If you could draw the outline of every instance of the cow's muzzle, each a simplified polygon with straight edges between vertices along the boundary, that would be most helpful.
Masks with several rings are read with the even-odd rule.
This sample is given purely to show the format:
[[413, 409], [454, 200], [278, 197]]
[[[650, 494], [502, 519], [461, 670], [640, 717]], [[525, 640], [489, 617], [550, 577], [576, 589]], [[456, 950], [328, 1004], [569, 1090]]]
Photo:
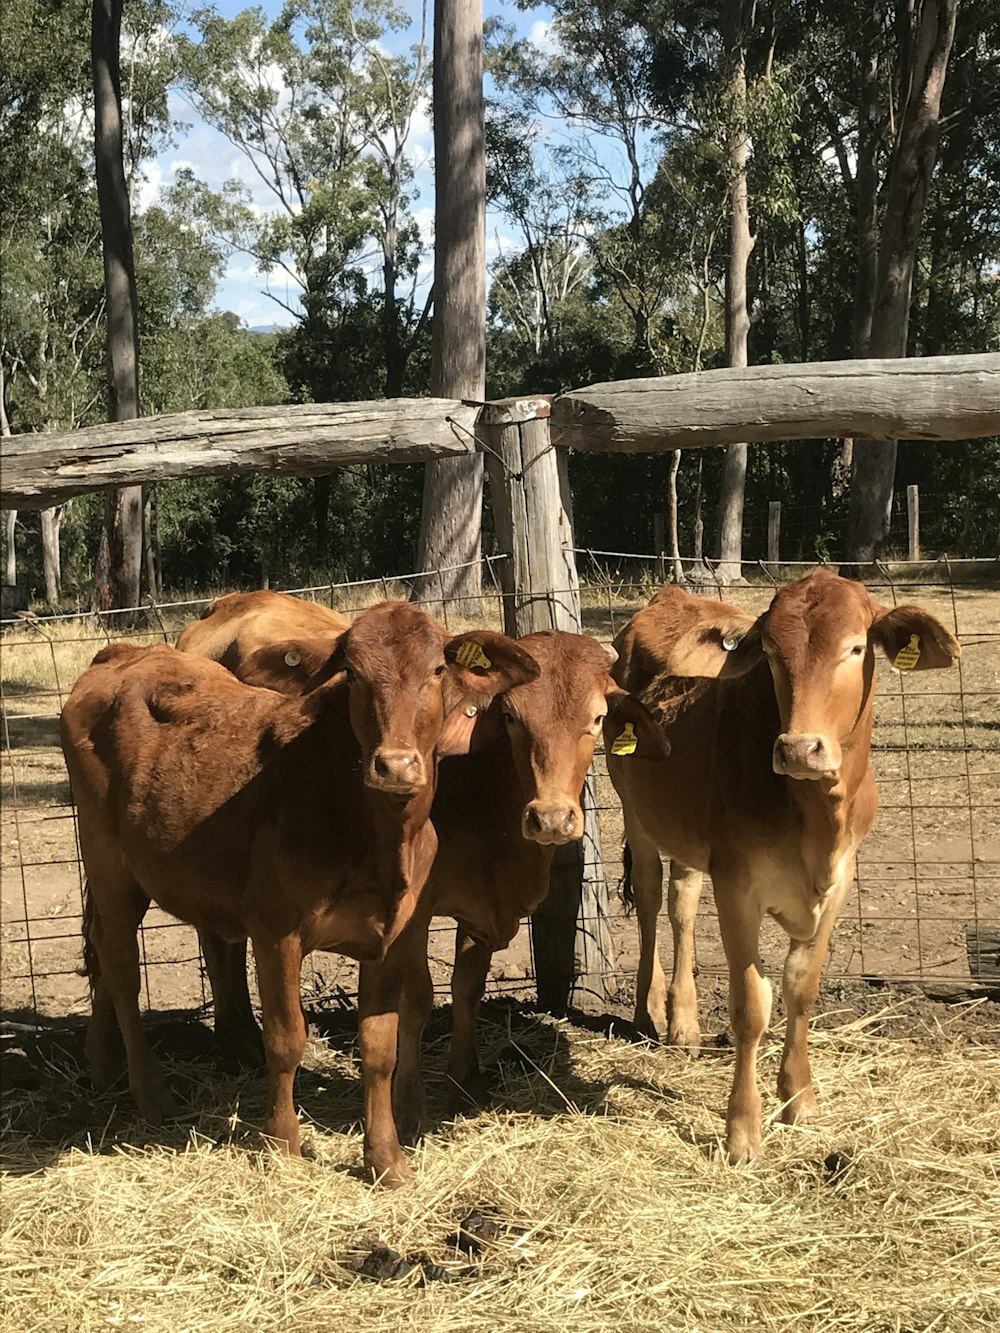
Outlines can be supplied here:
[[838, 743], [821, 734], [798, 734], [786, 733], [779, 736], [774, 744], [772, 760], [774, 771], [781, 775], [800, 780], [816, 780], [834, 776], [841, 765], [841, 752]]
[[365, 780], [369, 787], [376, 790], [399, 795], [412, 795], [426, 785], [427, 779], [425, 763], [421, 754], [417, 750], [398, 748], [381, 747], [373, 752], [368, 767]]
[[522, 819], [522, 832], [526, 839], [544, 845], [561, 845], [580, 838], [583, 833], [583, 814], [577, 802], [551, 803], [535, 800], [526, 805]]

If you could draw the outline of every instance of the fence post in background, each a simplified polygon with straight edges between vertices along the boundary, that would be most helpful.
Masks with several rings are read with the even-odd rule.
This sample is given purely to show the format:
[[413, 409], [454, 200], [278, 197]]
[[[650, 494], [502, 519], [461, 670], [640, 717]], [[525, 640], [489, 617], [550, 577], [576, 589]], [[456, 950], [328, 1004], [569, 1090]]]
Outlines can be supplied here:
[[656, 577], [658, 584], [662, 585], [666, 580], [666, 574], [664, 557], [665, 545], [665, 519], [663, 513], [657, 512], [653, 516], [653, 533], [654, 551], [656, 559]]
[[[497, 563], [503, 596], [504, 631], [514, 636], [551, 628], [577, 633], [582, 631], [579, 585], [574, 552], [571, 497], [565, 451], [553, 448], [549, 434], [549, 398], [486, 403], [480, 415], [476, 432], [484, 448], [497, 541], [509, 559]], [[540, 1007], [559, 1014], [571, 1006], [600, 1010], [606, 1005], [613, 982], [614, 961], [608, 924], [608, 890], [603, 864], [594, 778], [590, 773], [581, 796], [585, 825], [583, 840], [554, 849], [548, 896], [532, 917], [532, 953]]]
[[919, 489], [917, 485], [907, 485], [908, 550], [908, 560], [913, 561], [920, 561], [919, 511]]
[[768, 506], [767, 559], [769, 566], [773, 567], [772, 572], [776, 574], [779, 561], [781, 506], [781, 501], [771, 501]]

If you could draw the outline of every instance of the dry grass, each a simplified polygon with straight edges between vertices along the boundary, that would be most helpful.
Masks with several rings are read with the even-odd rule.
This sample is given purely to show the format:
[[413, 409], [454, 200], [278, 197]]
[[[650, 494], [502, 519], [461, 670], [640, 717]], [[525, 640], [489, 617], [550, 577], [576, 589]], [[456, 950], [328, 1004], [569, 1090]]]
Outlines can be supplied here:
[[[359, 1176], [358, 1071], [351, 1048], [319, 1054], [305, 1092], [308, 1108], [341, 1130], [310, 1129], [315, 1160], [291, 1164], [237, 1145], [232, 1128], [241, 1111], [251, 1122], [259, 1110], [260, 1080], [207, 1080], [204, 1063], [175, 1062], [172, 1081], [197, 1099], [196, 1126], [108, 1150], [113, 1103], [90, 1096], [84, 1108], [95, 1147], [67, 1146], [44, 1116], [80, 1102], [71, 1063], [45, 1070], [33, 1090], [13, 1094], [7, 1116], [10, 1173], [3, 1188], [4, 1329], [23, 1333], [134, 1327], [175, 1333], [234, 1330], [526, 1330], [811, 1330], [986, 1331], [1000, 1321], [1000, 1054], [996, 1032], [981, 1024], [970, 1042], [948, 1032], [960, 1009], [907, 1040], [881, 1035], [883, 1015], [847, 1022], [828, 1015], [813, 1045], [825, 1115], [814, 1130], [769, 1127], [766, 1159], [752, 1168], [730, 1169], [715, 1156], [731, 1071], [731, 1054], [719, 1051], [696, 1062], [562, 1023], [493, 1008], [486, 1036], [502, 1052], [498, 1109], [441, 1128], [415, 1152], [416, 1181], [396, 1194], [373, 1188]], [[467, 1263], [443, 1242], [469, 1208], [492, 1209], [508, 1228], [482, 1255], [478, 1275], [455, 1283], [371, 1282], [349, 1266], [376, 1241], [404, 1253], [422, 1249], [447, 1268]], [[772, 1088], [779, 1045], [773, 1041], [761, 1060], [763, 1078]], [[431, 1050], [432, 1093], [440, 1093], [441, 1050]], [[823, 1160], [833, 1151], [843, 1154], [841, 1173], [832, 1175]]]

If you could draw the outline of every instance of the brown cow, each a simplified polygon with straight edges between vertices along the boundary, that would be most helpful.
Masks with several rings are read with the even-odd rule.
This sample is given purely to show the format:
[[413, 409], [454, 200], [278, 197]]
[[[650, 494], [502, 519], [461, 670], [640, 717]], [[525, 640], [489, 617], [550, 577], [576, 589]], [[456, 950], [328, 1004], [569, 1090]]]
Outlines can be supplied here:
[[365, 1164], [379, 1176], [396, 1184], [409, 1174], [392, 1119], [390, 1095], [404, 954], [392, 947], [414, 912], [437, 846], [429, 819], [439, 753], [469, 737], [478, 710], [487, 708], [496, 693], [537, 676], [538, 667], [524, 650], [500, 636], [478, 631], [453, 638], [414, 606], [389, 602], [364, 613], [336, 643], [335, 673], [326, 685], [299, 699], [245, 686], [219, 665], [169, 649], [117, 645], [102, 651], [75, 685], [61, 716], [61, 739], [78, 810], [81, 849], [88, 880], [90, 950], [98, 967], [87, 1050], [99, 1081], [113, 1074], [115, 1022], [125, 1040], [131, 1089], [144, 1116], [155, 1123], [171, 1112], [172, 1100], [139, 1022], [137, 927], [150, 900], [201, 930], [254, 942], [269, 1076], [265, 1132], [297, 1154], [300, 1140], [291, 1091], [307, 1037], [298, 989], [302, 957], [314, 949], [334, 950], [362, 960], [358, 1024], [365, 1089]]
[[[175, 643], [179, 650], [215, 661], [234, 672], [254, 651], [285, 637], [320, 636], [324, 646], [322, 661], [328, 668], [335, 640], [350, 627], [350, 621], [340, 613], [315, 602], [273, 590], [228, 593], [213, 600], [199, 619], [184, 626]], [[199, 939], [214, 999], [214, 1028], [219, 1045], [228, 1059], [253, 1067], [263, 1064], [264, 1054], [260, 1031], [253, 1016], [247, 983], [246, 940], [227, 943], [210, 932], [199, 932]]]
[[265, 589], [247, 593], [235, 592], [214, 599], [200, 619], [185, 626], [175, 642], [179, 650], [217, 661], [232, 671], [253, 652], [281, 639], [320, 636], [337, 637], [350, 627], [350, 621], [340, 613], [317, 603], [272, 590]]
[[[516, 640], [542, 669], [537, 679], [507, 689], [476, 721], [471, 746], [459, 745], [461, 756], [442, 763], [431, 817], [438, 835], [438, 851], [421, 902], [406, 935], [408, 959], [403, 987], [399, 1056], [392, 1097], [398, 1127], [412, 1138], [424, 1116], [424, 1092], [420, 1069], [421, 1036], [434, 1000], [427, 958], [427, 935], [432, 916], [451, 916], [459, 922], [452, 982], [453, 1030], [448, 1072], [455, 1110], [484, 1099], [475, 1046], [476, 1020], [493, 952], [509, 945], [522, 919], [537, 908], [547, 893], [553, 848], [583, 836], [583, 815], [578, 799], [605, 720], [616, 737], [630, 727], [638, 753], [656, 761], [670, 748], [647, 710], [609, 678], [613, 657], [591, 637], [545, 630]], [[281, 642], [252, 655], [238, 670], [242, 679], [290, 692], [311, 690], [324, 678], [324, 642]]]
[[[933, 616], [917, 607], [884, 608], [861, 586], [821, 569], [777, 592], [767, 612], [755, 619], [735, 607], [665, 586], [618, 636], [615, 678], [658, 714], [673, 747], [668, 762], [653, 766], [638, 756], [609, 756], [608, 769], [622, 801], [642, 947], [635, 1021], [650, 1030], [667, 1028], [669, 1041], [696, 1046], [700, 1040], [693, 972], [694, 928], [702, 872], [710, 872], [730, 974], [730, 1013], [736, 1044], [734, 1081], [727, 1112], [727, 1149], [732, 1161], [760, 1156], [762, 1104], [756, 1081], [756, 1053], [770, 1018], [771, 986], [763, 975], [757, 943], [763, 914], [774, 916], [791, 938], [782, 981], [787, 1027], [777, 1083], [786, 1124], [806, 1120], [817, 1112], [807, 1050], [808, 1027], [830, 935], [854, 875], [856, 850], [874, 821], [878, 794], [869, 759], [875, 684], [875, 647], [902, 669], [950, 667], [959, 656], [959, 643]], [[656, 917], [662, 896], [661, 852], [674, 859], [668, 905], [676, 942], [669, 1020], [665, 1012], [663, 975], [656, 954]]]

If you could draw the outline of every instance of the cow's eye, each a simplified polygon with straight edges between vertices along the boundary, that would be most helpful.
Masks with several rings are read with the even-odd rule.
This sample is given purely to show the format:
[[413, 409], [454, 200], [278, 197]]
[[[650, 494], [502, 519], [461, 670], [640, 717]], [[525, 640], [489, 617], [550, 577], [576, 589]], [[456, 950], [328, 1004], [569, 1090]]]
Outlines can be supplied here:
[[607, 716], [606, 712], [596, 716], [593, 724], [595, 728], [599, 729]]
[[447, 668], [446, 663], [442, 663], [435, 667], [434, 672], [435, 677], [441, 677], [445, 672]]
[[860, 656], [866, 651], [866, 645], [862, 644], [857, 644], [852, 647], [851, 652], [852, 656]]

